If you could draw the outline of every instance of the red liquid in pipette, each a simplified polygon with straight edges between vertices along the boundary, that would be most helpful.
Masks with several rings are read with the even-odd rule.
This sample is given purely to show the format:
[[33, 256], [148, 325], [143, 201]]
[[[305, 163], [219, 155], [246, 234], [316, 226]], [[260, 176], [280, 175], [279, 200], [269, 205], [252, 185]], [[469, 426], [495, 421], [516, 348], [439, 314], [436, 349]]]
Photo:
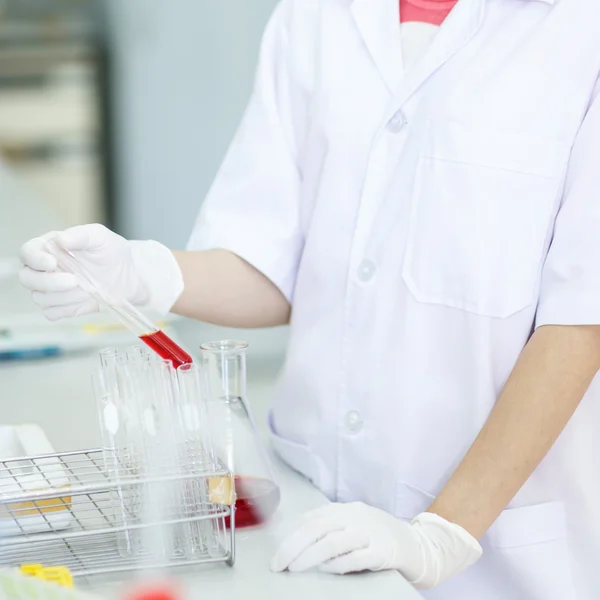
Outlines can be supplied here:
[[[237, 498], [235, 505], [235, 524], [236, 528], [240, 528], [259, 525], [265, 522], [276, 510], [280, 502], [280, 491], [278, 486], [270, 480], [260, 478], [235, 476], [234, 478]], [[230, 519], [226, 516], [226, 526], [230, 527]]]
[[185, 364], [191, 364], [193, 361], [191, 357], [169, 337], [161, 330], [139, 336], [139, 339], [143, 342], [162, 358], [171, 361], [175, 369]]

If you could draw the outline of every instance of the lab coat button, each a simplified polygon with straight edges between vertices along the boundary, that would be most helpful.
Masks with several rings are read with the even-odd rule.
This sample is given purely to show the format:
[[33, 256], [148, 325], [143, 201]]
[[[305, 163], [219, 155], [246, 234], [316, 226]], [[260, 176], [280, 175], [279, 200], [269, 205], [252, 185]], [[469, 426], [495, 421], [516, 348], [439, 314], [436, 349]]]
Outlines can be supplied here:
[[387, 125], [388, 130], [393, 133], [399, 133], [403, 129], [406, 124], [406, 120], [403, 113], [401, 111], [397, 111], [389, 121]]
[[346, 428], [349, 433], [354, 434], [360, 432], [363, 427], [363, 422], [359, 413], [355, 411], [352, 411], [346, 414], [345, 420], [345, 424]]
[[360, 281], [367, 282], [373, 279], [377, 269], [375, 264], [370, 260], [363, 260], [360, 264], [358, 268], [357, 275]]

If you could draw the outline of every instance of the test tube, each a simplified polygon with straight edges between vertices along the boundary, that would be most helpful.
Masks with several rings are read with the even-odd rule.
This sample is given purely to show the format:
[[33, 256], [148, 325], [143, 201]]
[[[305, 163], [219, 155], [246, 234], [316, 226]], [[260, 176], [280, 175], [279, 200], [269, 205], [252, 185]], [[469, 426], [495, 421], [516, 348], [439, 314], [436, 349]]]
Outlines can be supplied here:
[[146, 346], [140, 345], [136, 345], [129, 348], [126, 353], [127, 359], [129, 361], [134, 361], [139, 360], [149, 362], [150, 358], [150, 352]]
[[139, 537], [136, 532], [131, 526], [135, 524], [134, 502], [131, 488], [121, 483], [129, 477], [129, 472], [126, 467], [126, 458], [122, 457], [123, 452], [127, 453], [126, 439], [124, 441], [123, 417], [115, 372], [106, 368], [102, 368], [92, 375], [93, 386], [96, 398], [102, 437], [105, 466], [109, 479], [114, 483], [110, 487], [110, 498], [113, 516], [113, 521], [116, 528], [116, 541], [119, 554], [123, 557], [132, 557], [139, 549]]
[[175, 367], [193, 362], [192, 357], [162, 330], [135, 307], [126, 299], [108, 291], [104, 287], [72, 253], [65, 249], [54, 238], [46, 241], [46, 248], [56, 259], [61, 269], [77, 276], [79, 285], [101, 304], [111, 310], [119, 320], [145, 344], [164, 359], [172, 361]]
[[[195, 364], [180, 366], [177, 371], [179, 399], [179, 408], [181, 416], [181, 428], [186, 438], [185, 454], [182, 462], [186, 467], [187, 492], [185, 501], [188, 508], [187, 514], [190, 518], [199, 517], [209, 517], [212, 506], [210, 502], [208, 474], [215, 468], [215, 458], [206, 404], [206, 398], [203, 392], [200, 368]], [[191, 550], [193, 554], [207, 550], [211, 557], [221, 556], [223, 551], [218, 542], [219, 536], [218, 523], [213, 519], [201, 519], [193, 523], [193, 535], [195, 542]]]
[[207, 468], [207, 446], [203, 435], [206, 431], [206, 422], [199, 381], [199, 370], [196, 364], [181, 365], [175, 373], [169, 362], [168, 370], [171, 387], [166, 396], [170, 402], [170, 413], [171, 438], [175, 443], [176, 472], [181, 475], [175, 493], [179, 518], [184, 518], [185, 522], [178, 529], [179, 547], [187, 558], [196, 558], [208, 548], [207, 541], [211, 533], [210, 524], [201, 519], [208, 507], [208, 487], [205, 475]]
[[182, 420], [182, 427], [189, 442], [189, 448], [194, 451], [192, 457], [198, 470], [207, 470], [214, 466], [214, 450], [212, 440], [212, 435], [208, 419], [208, 412], [206, 404], [206, 396], [203, 390], [201, 373], [198, 364], [181, 365], [177, 370], [179, 401]]
[[178, 440], [178, 434], [174, 426], [177, 416], [173, 411], [173, 393], [174, 373], [171, 361], [152, 361], [144, 364], [146, 376], [144, 393], [140, 395], [142, 405], [145, 458], [149, 480], [145, 487], [143, 519], [145, 527], [143, 531], [143, 546], [161, 560], [169, 560], [183, 553], [184, 524], [168, 522], [183, 518], [177, 514], [179, 507], [178, 496], [180, 481], [179, 475], [181, 468], [177, 459], [176, 445]]
[[[117, 401], [120, 423], [119, 443], [117, 456], [119, 480], [124, 481], [119, 487], [119, 492], [121, 496], [121, 506], [125, 511], [125, 521], [127, 526], [139, 525], [141, 514], [142, 490], [138, 480], [143, 474], [143, 447], [140, 428], [140, 418], [138, 393], [144, 391], [139, 367], [141, 363], [129, 360], [126, 351], [113, 348], [107, 348], [101, 352], [101, 364], [105, 365], [106, 372], [112, 382], [111, 387], [115, 390], [114, 394]], [[141, 537], [138, 529], [132, 529], [128, 535], [135, 554], [141, 550]]]
[[102, 349], [99, 353], [100, 363], [102, 367], [106, 368], [115, 364], [117, 360], [118, 352], [117, 348], [111, 347]]

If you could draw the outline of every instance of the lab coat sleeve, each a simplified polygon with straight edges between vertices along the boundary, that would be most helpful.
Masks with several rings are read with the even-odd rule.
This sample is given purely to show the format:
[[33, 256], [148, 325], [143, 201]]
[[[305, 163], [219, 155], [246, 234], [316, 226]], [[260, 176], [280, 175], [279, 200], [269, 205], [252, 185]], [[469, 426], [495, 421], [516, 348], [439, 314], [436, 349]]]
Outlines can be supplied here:
[[290, 39], [290, 2], [285, 0], [277, 8], [268, 25], [263, 38], [253, 93], [241, 124], [221, 168], [200, 212], [188, 246], [188, 250], [226, 249], [238, 255], [259, 270], [275, 284], [291, 302], [297, 269], [303, 247], [303, 236], [299, 226], [299, 199], [300, 177], [298, 165], [298, 140], [302, 133], [306, 89], [293, 63]]
[[562, 202], [555, 224], [553, 238], [542, 275], [540, 299], [537, 313], [536, 326], [549, 325], [583, 325], [600, 324], [600, 94], [600, 84], [597, 84], [595, 94], [572, 149]]

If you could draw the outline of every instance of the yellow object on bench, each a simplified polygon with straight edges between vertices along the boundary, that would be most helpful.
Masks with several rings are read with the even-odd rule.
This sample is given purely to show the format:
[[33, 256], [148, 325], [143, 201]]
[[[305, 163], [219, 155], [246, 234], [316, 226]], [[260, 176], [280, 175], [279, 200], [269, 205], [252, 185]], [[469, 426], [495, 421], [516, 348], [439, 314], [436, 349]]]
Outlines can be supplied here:
[[22, 573], [28, 575], [33, 576], [37, 576], [43, 569], [43, 565], [39, 564], [29, 564], [25, 565], [22, 565], [20, 569]]
[[63, 587], [73, 588], [73, 578], [68, 568], [60, 566], [56, 567], [45, 567], [39, 564], [29, 564], [21, 566], [20, 570], [23, 574], [35, 577], [45, 581], [54, 583]]

